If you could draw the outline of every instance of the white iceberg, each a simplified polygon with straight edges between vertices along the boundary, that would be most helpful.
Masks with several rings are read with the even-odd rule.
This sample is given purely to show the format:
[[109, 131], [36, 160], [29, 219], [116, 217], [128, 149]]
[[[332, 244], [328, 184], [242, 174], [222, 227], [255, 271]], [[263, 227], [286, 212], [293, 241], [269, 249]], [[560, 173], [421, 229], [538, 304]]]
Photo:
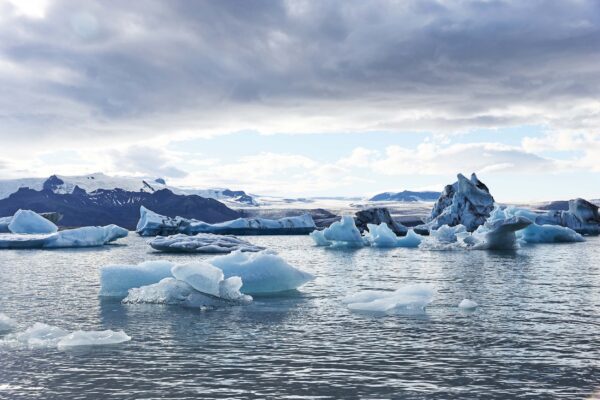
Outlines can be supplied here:
[[473, 310], [477, 308], [478, 307], [478, 303], [472, 300], [468, 299], [464, 299], [459, 303], [458, 307], [465, 310]]
[[135, 231], [142, 236], [150, 236], [161, 235], [165, 236], [180, 233], [190, 235], [201, 233], [230, 234], [244, 235], [261, 234], [306, 234], [314, 230], [316, 226], [310, 214], [305, 214], [301, 216], [291, 217], [287, 217], [276, 220], [261, 218], [239, 218], [235, 220], [212, 224], [201, 221], [179, 217], [172, 218], [160, 215], [142, 206], [140, 209], [140, 217]]
[[193, 236], [182, 234], [173, 235], [165, 237], [159, 236], [146, 242], [157, 251], [172, 252], [201, 253], [229, 253], [236, 250], [240, 250], [246, 252], [256, 252], [264, 249], [263, 247], [257, 246], [249, 242], [234, 236], [226, 235], [219, 235], [207, 233], [200, 233]]
[[312, 274], [305, 272], [294, 267], [289, 264], [281, 257], [269, 251], [263, 251], [256, 253], [243, 253], [238, 250], [228, 255], [218, 256], [208, 261], [223, 271], [225, 277], [239, 276], [243, 283], [241, 288], [241, 292], [247, 294], [257, 294], [274, 293], [293, 290], [307, 283], [315, 278]]
[[364, 291], [345, 297], [342, 301], [351, 311], [387, 314], [395, 314], [417, 312], [422, 312], [433, 299], [435, 292], [433, 286], [426, 284], [416, 284], [414, 285], [406, 285], [394, 291], [378, 291], [372, 290]]
[[134, 304], [141, 303], [146, 303], [180, 305], [185, 303], [194, 290], [189, 284], [171, 277], [163, 279], [156, 283], [129, 289], [127, 296], [122, 301], [122, 303]]
[[328, 246], [330, 245], [344, 247], [361, 247], [365, 245], [365, 241], [355, 224], [354, 218], [349, 215], [343, 215], [340, 221], [335, 222], [328, 227], [321, 231], [313, 231], [310, 235], [318, 246]]
[[[290, 265], [281, 257], [268, 251], [263, 251], [256, 253], [243, 253], [239, 250], [227, 255], [214, 257], [206, 261], [210, 266], [218, 268], [222, 271], [225, 282], [219, 289], [218, 296], [231, 298], [237, 296], [236, 291], [238, 290], [245, 294], [258, 294], [282, 292], [295, 289], [314, 279], [313, 275], [298, 269]], [[127, 297], [129, 289], [139, 288], [157, 283], [166, 278], [177, 278], [181, 280], [187, 280], [185, 271], [190, 271], [170, 262], [162, 261], [143, 262], [138, 265], [109, 265], [101, 267], [100, 274], [101, 289], [100, 296], [113, 297]], [[147, 290], [162, 290], [164, 287], [154, 287]], [[214, 295], [218, 292], [214, 289], [206, 292]], [[231, 277], [239, 277], [241, 281], [235, 279]], [[165, 283], [165, 287], [173, 283]], [[242, 283], [241, 289], [236, 287]]]
[[231, 276], [225, 279], [224, 272], [219, 268], [207, 263], [191, 263], [189, 264], [183, 264], [174, 266], [171, 271], [174, 277], [178, 280], [186, 282], [197, 291], [227, 300], [248, 302], [253, 299], [249, 296], [239, 293], [244, 281], [238, 276]]
[[518, 239], [527, 243], [562, 243], [581, 242], [585, 241], [583, 236], [570, 228], [557, 225], [544, 225], [532, 224], [524, 229], [517, 232]]
[[7, 335], [0, 341], [0, 345], [10, 347], [35, 349], [42, 348], [56, 348], [63, 349], [68, 347], [101, 345], [114, 344], [130, 340], [130, 338], [122, 331], [115, 332], [110, 330], [100, 331], [76, 331], [71, 333], [61, 328], [37, 322], [33, 325], [24, 331]]
[[31, 210], [23, 210], [19, 209], [13, 216], [8, 226], [9, 231], [16, 234], [45, 234], [57, 232], [58, 228], [55, 224]]
[[1, 333], [13, 330], [17, 325], [16, 321], [13, 319], [7, 316], [6, 314], [0, 313], [0, 333]]
[[385, 248], [402, 247], [417, 248], [420, 244], [423, 238], [411, 229], [407, 231], [405, 236], [399, 237], [392, 231], [386, 223], [382, 223], [378, 225], [372, 224], [367, 224], [368, 232], [366, 232], [365, 237], [367, 241], [371, 246]]
[[49, 234], [0, 234], [0, 249], [46, 248], [94, 247], [95, 246], [101, 246], [127, 236], [129, 232], [125, 229], [112, 224], [104, 227], [84, 227], [61, 231]]

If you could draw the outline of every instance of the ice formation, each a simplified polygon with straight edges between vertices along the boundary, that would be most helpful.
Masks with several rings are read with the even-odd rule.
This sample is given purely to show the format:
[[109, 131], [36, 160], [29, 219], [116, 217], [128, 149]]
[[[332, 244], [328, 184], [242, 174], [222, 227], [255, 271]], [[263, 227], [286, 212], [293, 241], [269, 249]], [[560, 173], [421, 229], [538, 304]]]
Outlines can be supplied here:
[[109, 265], [101, 267], [100, 272], [100, 283], [101, 287], [99, 295], [106, 297], [118, 297], [122, 298], [127, 296], [129, 289], [136, 288], [156, 283], [165, 278], [172, 277], [171, 270], [174, 265], [166, 261], [147, 261], [137, 265]]
[[276, 220], [261, 218], [239, 218], [235, 220], [220, 223], [212, 224], [200, 221], [178, 217], [173, 218], [162, 216], [142, 206], [140, 209], [140, 218], [136, 228], [136, 232], [143, 236], [168, 235], [179, 233], [190, 235], [201, 233], [230, 234], [246, 235], [255, 234], [305, 234], [310, 232], [315, 229], [315, 224], [310, 214], [294, 217], [287, 217]]
[[465, 310], [473, 310], [477, 308], [479, 304], [474, 301], [469, 299], [464, 299], [459, 303], [458, 307]]
[[30, 210], [23, 210], [19, 209], [13, 216], [8, 226], [9, 231], [15, 234], [45, 234], [57, 232], [58, 230], [57, 226], [49, 220]]
[[7, 314], [0, 313], [0, 333], [9, 331], [13, 330], [16, 326], [16, 321], [6, 315]]
[[[221, 270], [225, 281], [220, 287], [218, 296], [228, 299], [237, 297], [237, 291], [246, 294], [255, 294], [274, 293], [296, 289], [314, 278], [312, 274], [300, 270], [290, 265], [279, 256], [267, 251], [263, 251], [256, 253], [243, 253], [239, 250], [227, 255], [214, 257], [206, 262], [212, 267]], [[193, 286], [197, 284], [185, 278], [187, 269], [180, 265], [162, 261], [153, 261], [135, 265], [110, 265], [101, 267], [100, 276], [101, 285], [100, 296], [117, 297], [125, 297], [130, 289], [156, 284], [166, 278], [176, 278]], [[168, 281], [160, 287], [156, 286], [145, 290], [158, 293], [155, 297], [159, 298], [173, 282]], [[212, 290], [207, 293], [215, 296], [216, 290]], [[229, 279], [238, 276], [241, 282], [237, 279]], [[174, 292], [178, 291], [183, 288], [179, 287]]]
[[142, 303], [169, 304], [176, 304], [178, 305], [185, 304], [188, 298], [194, 290], [189, 284], [171, 277], [161, 279], [158, 283], [149, 284], [144, 286], [131, 288], [122, 302], [131, 304]]
[[101, 246], [127, 236], [129, 231], [115, 225], [110, 225], [102, 227], [84, 227], [61, 231], [49, 234], [0, 234], [0, 249], [7, 248], [57, 248]]
[[7, 216], [9, 217], [0, 217], [0, 233], [10, 233], [8, 226], [10, 223], [12, 219], [12, 216]]
[[388, 209], [381, 207], [376, 207], [358, 211], [355, 215], [355, 224], [361, 233], [367, 230], [369, 225], [377, 225], [386, 224], [389, 229], [395, 234], [399, 236], [403, 236], [407, 234], [408, 229], [403, 225], [397, 222], [392, 218]]
[[432, 301], [435, 291], [431, 285], [425, 284], [416, 284], [414, 285], [406, 285], [394, 291], [378, 291], [370, 290], [357, 293], [346, 297], [342, 301], [353, 311], [388, 314], [395, 314], [409, 312], [422, 312], [428, 304]]
[[171, 271], [174, 277], [178, 280], [188, 283], [192, 288], [201, 293], [207, 294], [227, 300], [248, 302], [253, 299], [249, 296], [239, 293], [244, 281], [238, 276], [231, 276], [226, 279], [223, 271], [219, 268], [208, 263], [193, 263], [191, 264], [183, 264], [174, 266]]
[[360, 247], [364, 246], [365, 242], [360, 232], [357, 228], [353, 217], [345, 214], [340, 221], [335, 222], [328, 227], [321, 231], [313, 231], [310, 235], [318, 246], [328, 246], [332, 245], [336, 246], [355, 247]]
[[168, 252], [214, 253], [229, 253], [236, 250], [240, 250], [246, 252], [256, 252], [265, 249], [249, 242], [234, 236], [226, 235], [219, 235], [207, 233], [201, 233], [191, 236], [183, 234], [178, 234], [165, 237], [159, 236], [148, 241], [149, 245], [156, 250]]
[[600, 234], [600, 217], [597, 206], [583, 199], [579, 198], [568, 201], [568, 210], [565, 211], [561, 210], [550, 211], [536, 214], [534, 222], [539, 225], [556, 225], [565, 227], [571, 229], [580, 234], [592, 235], [596, 235]]
[[403, 237], [398, 237], [384, 222], [378, 225], [368, 224], [368, 231], [365, 235], [367, 242], [374, 247], [390, 248], [397, 247], [407, 247], [414, 248], [418, 247], [422, 240], [421, 236], [415, 233], [412, 229], [407, 231], [406, 235]]
[[436, 201], [426, 224], [421, 225], [415, 228], [416, 233], [426, 233], [430, 231], [435, 230], [444, 225], [455, 226], [461, 224], [471, 233], [486, 221], [494, 207], [494, 200], [486, 185], [481, 182], [473, 172], [469, 180], [461, 174], [457, 175], [457, 182], [451, 185], [447, 185], [438, 200]]
[[37, 348], [56, 348], [63, 349], [78, 346], [91, 346], [116, 344], [131, 340], [131, 338], [122, 331], [114, 331], [110, 330], [100, 331], [84, 331], [78, 330], [71, 333], [61, 328], [37, 322], [33, 325], [24, 331], [7, 335], [0, 341], [0, 345], [11, 347], [36, 349]]
[[506, 215], [524, 217], [535, 222], [516, 233], [519, 241], [526, 243], [556, 243], [579, 242], [585, 241], [584, 237], [572, 229], [564, 226], [549, 224], [544, 224], [545, 220], [545, 214], [536, 213], [531, 210], [514, 207], [507, 207], [504, 211]]
[[256, 253], [243, 253], [239, 250], [229, 254], [215, 257], [208, 262], [221, 269], [226, 278], [233, 276], [239, 276], [243, 283], [241, 290], [242, 293], [251, 294], [260, 294], [282, 292], [296, 289], [315, 278], [312, 274], [305, 272], [294, 267], [289, 264], [281, 257], [269, 251], [263, 251]]

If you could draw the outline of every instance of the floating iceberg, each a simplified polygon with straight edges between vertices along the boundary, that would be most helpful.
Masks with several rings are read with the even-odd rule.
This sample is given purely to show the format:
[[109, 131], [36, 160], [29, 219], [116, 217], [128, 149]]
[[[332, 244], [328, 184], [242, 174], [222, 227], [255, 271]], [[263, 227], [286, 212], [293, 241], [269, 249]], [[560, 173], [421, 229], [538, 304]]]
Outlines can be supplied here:
[[173, 218], [162, 216], [142, 206], [140, 209], [140, 217], [135, 231], [142, 236], [151, 236], [160, 235], [165, 236], [180, 233], [190, 235], [201, 233], [230, 234], [245, 235], [259, 235], [264, 234], [268, 235], [287, 234], [308, 234], [316, 228], [315, 224], [310, 214], [294, 217], [288, 217], [275, 220], [260, 218], [239, 218], [235, 220], [220, 223], [212, 224], [200, 221], [178, 217]]
[[366, 239], [371, 246], [384, 248], [405, 247], [415, 248], [419, 246], [422, 240], [421, 236], [415, 233], [412, 229], [407, 231], [406, 235], [403, 237], [398, 237], [384, 222], [378, 225], [368, 224], [368, 231], [365, 236]]
[[0, 345], [11, 347], [36, 349], [39, 348], [57, 348], [61, 349], [78, 346], [86, 346], [105, 345], [121, 343], [132, 339], [122, 331], [115, 332], [111, 330], [99, 331], [76, 331], [71, 333], [58, 327], [38, 322], [28, 328], [24, 331], [7, 335], [0, 341]]
[[0, 249], [45, 248], [91, 247], [104, 245], [124, 237], [128, 236], [128, 231], [115, 225], [109, 225], [102, 227], [85, 227], [61, 231], [49, 234], [0, 234]]
[[494, 199], [490, 193], [486, 185], [481, 182], [473, 172], [469, 180], [461, 174], [457, 175], [457, 182], [451, 185], [447, 185], [439, 198], [434, 205], [431, 213], [426, 224], [421, 225], [415, 228], [416, 232], [425, 234], [444, 225], [455, 226], [461, 224], [470, 232], [474, 231], [478, 227], [485, 223], [494, 207]]
[[150, 285], [158, 282], [165, 278], [172, 277], [171, 270], [175, 264], [165, 261], [147, 261], [137, 265], [109, 265], [101, 267], [100, 272], [100, 283], [101, 287], [99, 295], [105, 297], [118, 297], [122, 298], [127, 296], [129, 289]]
[[425, 284], [416, 284], [404, 286], [394, 291], [376, 291], [372, 290], [360, 292], [346, 297], [342, 300], [348, 307], [351, 311], [388, 314], [394, 314], [416, 312], [422, 312], [428, 304], [432, 301], [435, 291], [431, 285]]
[[17, 325], [16, 321], [6, 315], [2, 313], [0, 313], [0, 333], [1, 333], [13, 330], [16, 326]]
[[9, 217], [0, 217], [0, 233], [10, 233], [10, 231], [8, 227], [10, 223], [12, 220], [12, 216], [7, 216]]
[[597, 206], [583, 199], [579, 198], [568, 201], [568, 210], [558, 210], [541, 213], [536, 214], [534, 222], [539, 225], [556, 225], [569, 228], [580, 234], [589, 235], [596, 235], [600, 234], [600, 217]]
[[556, 225], [543, 225], [533, 224], [518, 232], [517, 235], [518, 239], [527, 243], [558, 243], [581, 242], [585, 241], [583, 236], [570, 228]]
[[265, 249], [249, 242], [230, 235], [221, 235], [200, 233], [193, 236], [182, 234], [173, 235], [165, 237], [159, 236], [148, 241], [149, 245], [156, 250], [167, 252], [209, 253], [229, 253], [236, 250], [240, 250], [244, 252], [256, 252]]
[[282, 292], [296, 289], [315, 278], [312, 274], [305, 272], [294, 267], [289, 264], [281, 257], [269, 251], [263, 251], [256, 253], [243, 253], [238, 250], [228, 255], [218, 256], [208, 261], [223, 271], [225, 277], [239, 276], [243, 283], [241, 290], [242, 293], [251, 294], [261, 294]]
[[58, 230], [57, 226], [49, 220], [30, 210], [23, 210], [19, 209], [13, 216], [8, 226], [9, 231], [16, 234], [45, 234], [57, 232]]
[[238, 276], [231, 276], [225, 279], [224, 272], [219, 268], [207, 263], [194, 263], [192, 264], [184, 264], [174, 266], [171, 271], [174, 277], [178, 280], [186, 282], [197, 291], [227, 300], [248, 302], [252, 300], [251, 296], [243, 295], [240, 291], [244, 281]]
[[[297, 269], [275, 254], [265, 251], [254, 253], [243, 253], [239, 250], [227, 255], [214, 257], [206, 262], [222, 271], [225, 282], [219, 290], [219, 296], [230, 299], [237, 296], [236, 291], [246, 294], [255, 294], [274, 293], [296, 289], [314, 278], [312, 274]], [[101, 285], [100, 296], [115, 297], [123, 297], [127, 296], [129, 289], [138, 288], [155, 284], [166, 278], [176, 278], [193, 286], [184, 276], [186, 270], [180, 265], [162, 261], [153, 261], [135, 265], [110, 265], [102, 267], [100, 271], [100, 279]], [[147, 288], [146, 291], [154, 291], [158, 293], [155, 297], [160, 298], [173, 282], [166, 282], [160, 287]], [[217, 291], [213, 290], [208, 293], [214, 295]], [[175, 292], [185, 288], [177, 287]], [[236, 287], [242, 282], [241, 289]], [[231, 277], [239, 277], [241, 281], [235, 279]]]
[[469, 299], [464, 299], [459, 303], [458, 307], [465, 310], [473, 310], [477, 308], [479, 304], [474, 301]]
[[318, 246], [328, 246], [361, 247], [365, 245], [365, 242], [360, 232], [357, 228], [353, 217], [345, 214], [340, 221], [335, 222], [328, 227], [321, 231], [313, 231], [310, 235]]

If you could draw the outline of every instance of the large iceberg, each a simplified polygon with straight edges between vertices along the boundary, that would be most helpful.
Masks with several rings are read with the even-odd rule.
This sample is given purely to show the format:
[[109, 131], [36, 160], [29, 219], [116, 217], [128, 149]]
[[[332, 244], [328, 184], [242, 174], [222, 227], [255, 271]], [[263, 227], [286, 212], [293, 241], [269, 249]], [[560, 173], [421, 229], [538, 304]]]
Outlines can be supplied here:
[[425, 284], [416, 284], [404, 286], [394, 291], [378, 291], [372, 290], [364, 291], [345, 297], [342, 301], [352, 311], [382, 314], [394, 314], [418, 312], [423, 312], [425, 308], [432, 300], [436, 290], [431, 285]]
[[55, 224], [31, 210], [23, 210], [19, 209], [13, 216], [8, 226], [9, 231], [16, 234], [45, 234], [57, 232], [58, 228]]
[[135, 231], [142, 236], [151, 236], [160, 235], [165, 236], [180, 233], [190, 235], [201, 233], [230, 234], [243, 235], [262, 235], [308, 234], [313, 231], [316, 227], [314, 222], [310, 214], [294, 217], [287, 217], [276, 220], [260, 218], [239, 218], [235, 220], [220, 223], [212, 224], [200, 221], [178, 217], [173, 218], [162, 216], [142, 206], [140, 209], [140, 218]]
[[425, 234], [444, 225], [455, 226], [460, 224], [466, 227], [467, 231], [471, 232], [483, 225], [494, 208], [494, 199], [490, 193], [486, 185], [481, 182], [473, 172], [469, 180], [461, 174], [457, 175], [457, 182], [451, 185], [447, 185], [439, 198], [434, 205], [430, 215], [426, 223], [415, 228], [416, 232]]
[[98, 331], [79, 331], [70, 332], [58, 327], [37, 322], [33, 325], [24, 331], [7, 335], [0, 341], [0, 345], [8, 347], [37, 349], [38, 348], [53, 348], [64, 349], [79, 346], [111, 345], [125, 342], [132, 339], [122, 331], [114, 331], [110, 330]]
[[172, 252], [201, 253], [229, 253], [236, 250], [240, 250], [244, 252], [256, 252], [264, 249], [263, 247], [257, 246], [249, 242], [231, 235], [219, 235], [207, 233], [201, 233], [191, 236], [183, 234], [178, 234], [165, 237], [159, 236], [146, 242], [157, 251]]
[[[313, 275], [298, 269], [290, 265], [279, 256], [267, 251], [263, 251], [256, 253], [243, 253], [238, 250], [228, 255], [218, 256], [208, 260], [207, 263], [221, 270], [227, 283], [224, 289], [235, 291], [235, 287], [241, 282], [236, 279], [228, 280], [233, 277], [240, 277], [242, 285], [239, 290], [245, 294], [260, 294], [281, 292], [295, 289], [314, 279]], [[129, 289], [138, 288], [158, 283], [165, 278], [177, 278], [176, 274], [182, 273], [178, 265], [164, 261], [154, 261], [135, 265], [109, 265], [101, 267], [100, 274], [100, 296], [117, 297], [123, 297], [127, 296]], [[165, 292], [163, 287], [154, 287], [147, 290], [159, 292], [158, 297]], [[167, 282], [163, 286], [173, 285], [173, 282]], [[223, 292], [222, 296], [229, 297]], [[176, 290], [183, 289], [179, 286]]]

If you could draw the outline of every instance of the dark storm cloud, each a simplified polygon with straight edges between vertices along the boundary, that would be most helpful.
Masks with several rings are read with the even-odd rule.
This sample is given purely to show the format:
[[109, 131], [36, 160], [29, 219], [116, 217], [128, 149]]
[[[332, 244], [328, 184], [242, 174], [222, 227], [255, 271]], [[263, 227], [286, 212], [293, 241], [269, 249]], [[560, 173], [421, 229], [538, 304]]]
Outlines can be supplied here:
[[[243, 1], [129, 1], [52, 1], [42, 20], [22, 16], [4, 17], [0, 27], [0, 84], [6, 97], [0, 103], [1, 136], [19, 132], [51, 133], [72, 126], [94, 130], [125, 120], [143, 124], [152, 119], [186, 112], [198, 120], [223, 113], [223, 119], [235, 118], [238, 110], [250, 105], [285, 114], [299, 105], [320, 104], [314, 112], [326, 116], [345, 107], [389, 108], [389, 115], [379, 115], [370, 125], [397, 130], [394, 111], [413, 110], [427, 114], [416, 119], [425, 129], [442, 125], [459, 128], [545, 122], [537, 113], [514, 112], [515, 107], [535, 107], [545, 113], [557, 112], [587, 100], [595, 101], [600, 90], [600, 4], [594, 0], [552, 1], [315, 1], [311, 2]], [[3, 5], [5, 15], [11, 15], [8, 5]], [[132, 131], [117, 129], [124, 136]], [[44, 125], [46, 130], [30, 129]]]

